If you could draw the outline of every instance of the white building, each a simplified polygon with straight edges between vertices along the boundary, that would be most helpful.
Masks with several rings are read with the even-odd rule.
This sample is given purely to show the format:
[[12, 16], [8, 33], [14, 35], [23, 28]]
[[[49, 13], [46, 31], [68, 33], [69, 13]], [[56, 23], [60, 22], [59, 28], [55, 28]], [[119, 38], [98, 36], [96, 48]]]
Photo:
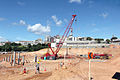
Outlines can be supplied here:
[[111, 44], [120, 45], [120, 39], [113, 39], [111, 43]]
[[[99, 43], [95, 40], [92, 38], [90, 39], [92, 40], [87, 40], [87, 37], [73, 37], [71, 33], [69, 36], [69, 37], [66, 38], [64, 42], [62, 47], [67, 47], [80, 48], [92, 48], [103, 47], [107, 47], [110, 45], [105, 43], [107, 42], [105, 41], [101, 41], [101, 43]], [[51, 40], [50, 39], [52, 38], [54, 42], [52, 42], [51, 47], [57, 47], [57, 45], [59, 42], [61, 37], [57, 38], [55, 36], [53, 37], [48, 36], [50, 37], [45, 39], [50, 42]], [[50, 40], [47, 40], [48, 39]]]
[[19, 44], [20, 43], [22, 45], [27, 46], [29, 44], [33, 45], [34, 43], [34, 41], [18, 41], [14, 42]]
[[22, 45], [27, 46], [29, 44], [33, 45], [37, 45], [38, 43], [43, 44], [45, 42], [41, 40], [43, 39], [36, 39], [38, 40], [30, 41], [18, 41], [14, 42], [19, 44], [20, 43]]
[[5, 42], [0, 42], [0, 46], [1, 46], [5, 45]]
[[38, 39], [32, 42], [34, 43], [32, 44], [37, 45], [38, 43], [43, 44], [44, 44], [44, 41], [42, 39]]

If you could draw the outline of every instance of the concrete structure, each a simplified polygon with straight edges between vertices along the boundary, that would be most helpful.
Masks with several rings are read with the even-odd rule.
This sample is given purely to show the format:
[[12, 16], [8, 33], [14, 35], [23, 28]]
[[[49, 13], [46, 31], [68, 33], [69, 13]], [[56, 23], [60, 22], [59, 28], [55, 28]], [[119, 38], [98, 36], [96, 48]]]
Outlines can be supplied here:
[[16, 52], [14, 52], [14, 57], [13, 62], [13, 66], [15, 66], [16, 62]]
[[10, 56], [8, 56], [8, 62], [10, 62]]
[[[95, 41], [65, 41], [65, 43], [66, 43], [68, 47], [75, 48], [92, 48], [105, 47], [109, 46], [110, 45], [103, 42], [102, 43], [98, 43]], [[65, 47], [64, 43], [63, 46], [64, 47]]]
[[56, 42], [57, 41], [58, 43], [61, 37], [58, 35], [57, 35], [53, 37], [49, 36], [46, 36], [45, 41], [46, 43], [51, 42]]
[[22, 58], [23, 62], [23, 66], [25, 62], [24, 59], [24, 54]]
[[13, 55], [11, 55], [11, 65], [13, 62]]
[[18, 66], [20, 62], [20, 52], [18, 52]]

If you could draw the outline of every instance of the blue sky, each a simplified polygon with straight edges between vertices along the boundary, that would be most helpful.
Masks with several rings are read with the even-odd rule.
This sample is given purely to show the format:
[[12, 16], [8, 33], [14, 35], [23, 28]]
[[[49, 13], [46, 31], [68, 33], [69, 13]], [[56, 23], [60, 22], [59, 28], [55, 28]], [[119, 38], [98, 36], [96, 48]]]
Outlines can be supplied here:
[[43, 40], [46, 35], [50, 35], [53, 36], [58, 34], [62, 35], [63, 31], [64, 33], [64, 28], [67, 23], [68, 25], [68, 23], [72, 16], [72, 14], [76, 14], [77, 15], [76, 20], [77, 18], [77, 21], [73, 23], [73, 35], [76, 36], [86, 37], [88, 36], [96, 38], [111, 38], [113, 34], [114, 35], [120, 37], [120, 31], [119, 33], [120, 25], [120, 0], [0, 0], [0, 41], [9, 40], [9, 41], [28, 40], [34, 40], [41, 37]]

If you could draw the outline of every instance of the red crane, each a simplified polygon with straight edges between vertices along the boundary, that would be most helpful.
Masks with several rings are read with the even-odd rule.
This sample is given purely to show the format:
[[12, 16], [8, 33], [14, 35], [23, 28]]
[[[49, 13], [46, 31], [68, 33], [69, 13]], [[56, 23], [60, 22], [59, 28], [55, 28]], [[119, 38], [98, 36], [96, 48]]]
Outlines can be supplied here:
[[70, 30], [72, 26], [74, 20], [76, 16], [77, 15], [72, 15], [72, 18], [69, 23], [63, 35], [62, 36], [62, 37], [59, 42], [57, 46], [57, 49], [55, 51], [51, 48], [51, 44], [53, 41], [52, 39], [51, 43], [48, 44], [49, 47], [53, 54], [51, 56], [50, 53], [47, 52], [45, 55], [47, 57], [54, 57], [55, 60], [57, 56], [57, 54], [61, 48]]

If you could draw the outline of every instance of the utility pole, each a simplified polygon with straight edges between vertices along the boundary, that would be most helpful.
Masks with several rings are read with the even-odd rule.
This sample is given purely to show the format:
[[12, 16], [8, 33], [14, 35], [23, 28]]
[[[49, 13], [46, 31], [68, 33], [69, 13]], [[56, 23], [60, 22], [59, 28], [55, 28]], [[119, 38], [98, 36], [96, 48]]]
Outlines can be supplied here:
[[89, 59], [89, 80], [91, 80], [91, 59]]
[[88, 52], [89, 65], [89, 72], [88, 77], [89, 75], [89, 80], [91, 80], [91, 59], [93, 59], [93, 53], [92, 52]]

